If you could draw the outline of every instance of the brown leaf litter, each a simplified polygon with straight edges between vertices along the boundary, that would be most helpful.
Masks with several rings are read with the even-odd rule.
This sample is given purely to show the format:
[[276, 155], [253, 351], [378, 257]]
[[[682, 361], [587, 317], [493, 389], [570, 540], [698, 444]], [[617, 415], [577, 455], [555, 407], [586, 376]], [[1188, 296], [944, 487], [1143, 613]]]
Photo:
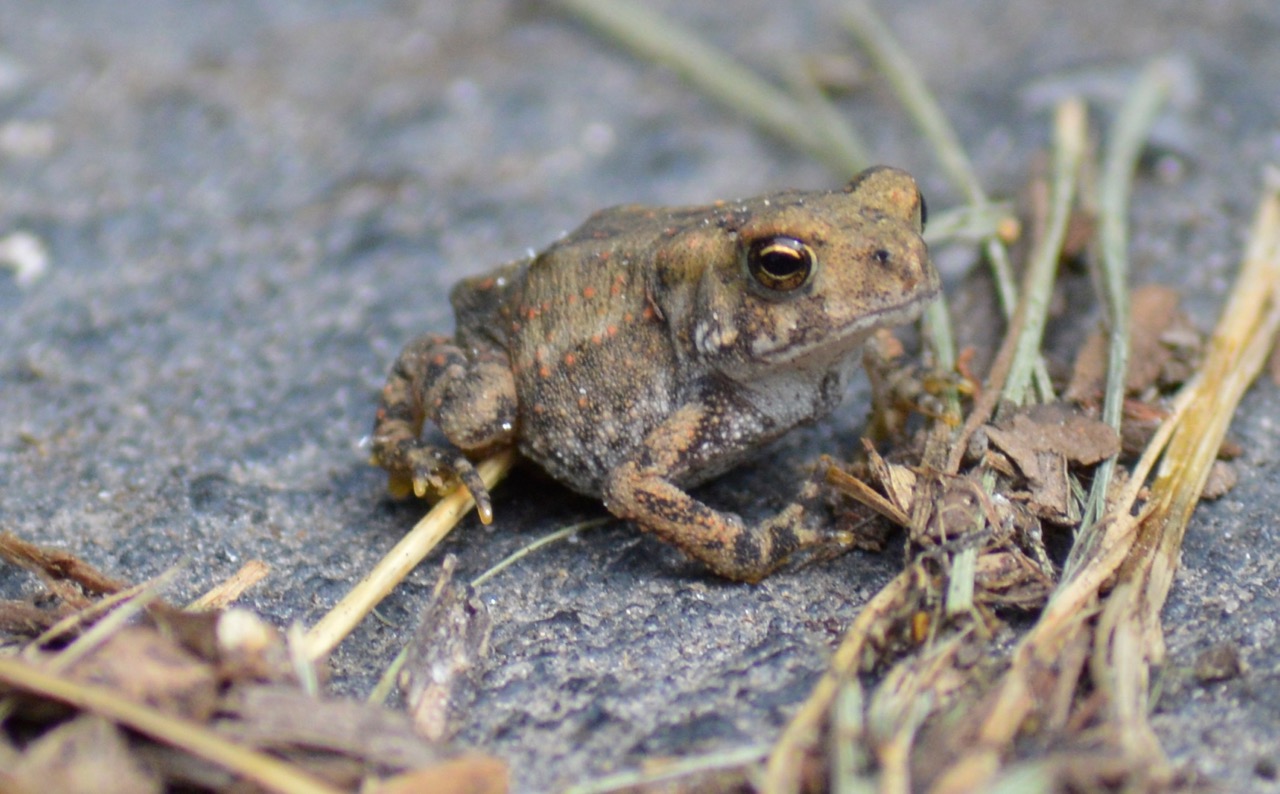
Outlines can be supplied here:
[[[54, 791], [156, 792], [176, 788], [201, 791], [355, 791], [502, 792], [508, 788], [504, 763], [476, 754], [462, 755], [423, 736], [404, 714], [363, 702], [322, 698], [302, 688], [314, 675], [281, 633], [245, 609], [191, 612], [165, 604], [149, 588], [134, 588], [135, 600], [121, 599], [104, 609], [92, 598], [126, 590], [72, 555], [41, 549], [7, 534], [0, 536], [0, 560], [21, 565], [41, 579], [54, 601], [0, 603], [0, 623], [10, 644], [20, 635], [34, 638], [0, 656], [0, 712], [6, 716], [0, 742], [0, 790], [17, 792]], [[108, 622], [132, 609], [137, 613], [117, 627]]]

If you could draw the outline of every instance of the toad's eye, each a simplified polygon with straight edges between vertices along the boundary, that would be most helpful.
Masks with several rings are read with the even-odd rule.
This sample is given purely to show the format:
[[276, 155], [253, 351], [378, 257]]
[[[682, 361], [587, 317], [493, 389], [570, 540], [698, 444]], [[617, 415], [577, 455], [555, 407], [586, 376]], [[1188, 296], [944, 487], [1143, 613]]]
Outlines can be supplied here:
[[816, 268], [817, 261], [814, 250], [800, 240], [784, 236], [777, 236], [754, 241], [747, 251], [747, 270], [759, 285], [772, 292], [789, 292], [797, 289], [808, 283]]

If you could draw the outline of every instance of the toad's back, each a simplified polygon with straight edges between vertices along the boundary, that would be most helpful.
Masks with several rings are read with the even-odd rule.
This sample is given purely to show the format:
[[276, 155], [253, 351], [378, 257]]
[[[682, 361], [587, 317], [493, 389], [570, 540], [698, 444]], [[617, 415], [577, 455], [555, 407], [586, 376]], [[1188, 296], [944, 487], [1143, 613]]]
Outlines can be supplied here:
[[606, 474], [635, 450], [650, 431], [668, 417], [681, 400], [680, 388], [690, 377], [674, 349], [671, 331], [653, 293], [655, 289], [671, 290], [672, 285], [655, 285], [656, 240], [675, 238], [692, 217], [706, 219], [706, 208], [664, 209], [630, 206], [599, 211], [575, 232], [532, 259], [512, 263], [498, 272], [459, 284], [453, 297], [460, 324], [499, 342], [509, 353], [518, 397], [518, 435], [521, 452], [541, 465], [555, 478], [586, 494], [599, 495]]

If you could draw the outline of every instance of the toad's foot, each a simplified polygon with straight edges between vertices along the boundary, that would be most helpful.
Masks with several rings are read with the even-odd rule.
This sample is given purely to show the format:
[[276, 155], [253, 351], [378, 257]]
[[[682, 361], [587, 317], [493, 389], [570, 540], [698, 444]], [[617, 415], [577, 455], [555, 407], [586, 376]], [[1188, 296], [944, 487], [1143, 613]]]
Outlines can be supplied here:
[[[473, 346], [464, 350], [447, 337], [429, 334], [411, 342], [396, 360], [386, 382], [374, 424], [372, 462], [389, 470], [392, 495], [442, 496], [462, 484], [474, 498], [483, 524], [492, 521], [492, 508], [488, 492], [468, 456], [480, 457], [513, 444], [515, 436], [516, 408], [515, 386], [505, 354], [497, 348]], [[448, 443], [437, 447], [420, 439], [425, 420], [435, 423]]]
[[461, 486], [466, 488], [475, 502], [481, 523], [490, 524], [493, 516], [491, 498], [483, 481], [469, 459], [460, 452], [430, 445], [417, 439], [394, 440], [375, 437], [371, 462], [386, 469], [389, 475], [389, 490], [396, 499], [406, 497], [411, 492], [419, 498], [439, 499]]
[[855, 536], [851, 532], [833, 529], [821, 502], [817, 475], [806, 483], [798, 500], [773, 517], [754, 526], [747, 526], [738, 516], [716, 511], [696, 500], [661, 476], [641, 470], [635, 463], [628, 463], [613, 473], [606, 488], [606, 505], [617, 516], [635, 521], [641, 527], [707, 565], [715, 574], [731, 579], [755, 583], [788, 564], [802, 564], [831, 557], [849, 550], [855, 545]]

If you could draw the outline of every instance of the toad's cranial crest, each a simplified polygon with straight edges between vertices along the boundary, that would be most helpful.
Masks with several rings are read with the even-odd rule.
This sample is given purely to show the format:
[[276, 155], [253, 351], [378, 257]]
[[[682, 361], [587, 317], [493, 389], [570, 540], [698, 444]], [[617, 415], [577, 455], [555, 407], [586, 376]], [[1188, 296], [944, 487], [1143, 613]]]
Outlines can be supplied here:
[[[862, 342], [875, 330], [913, 320], [939, 290], [939, 279], [921, 238], [925, 208], [913, 178], [898, 169], [879, 167], [863, 172], [841, 191], [788, 192], [701, 207], [622, 206], [595, 213], [584, 225], [543, 252], [458, 284], [451, 296], [457, 320], [455, 336], [422, 336], [404, 348], [386, 383], [374, 428], [373, 460], [390, 472], [392, 492], [441, 493], [463, 484], [486, 510], [489, 499], [469, 460], [512, 445], [570, 488], [602, 498], [610, 511], [669, 542], [728, 578], [756, 581], [784, 564], [848, 549], [852, 537], [824, 525], [812, 482], [778, 515], [752, 527], [689, 496], [685, 489], [722, 473], [796, 425], [826, 415], [838, 404], [860, 358]], [[426, 419], [436, 424], [448, 444], [432, 444], [419, 437]]]

